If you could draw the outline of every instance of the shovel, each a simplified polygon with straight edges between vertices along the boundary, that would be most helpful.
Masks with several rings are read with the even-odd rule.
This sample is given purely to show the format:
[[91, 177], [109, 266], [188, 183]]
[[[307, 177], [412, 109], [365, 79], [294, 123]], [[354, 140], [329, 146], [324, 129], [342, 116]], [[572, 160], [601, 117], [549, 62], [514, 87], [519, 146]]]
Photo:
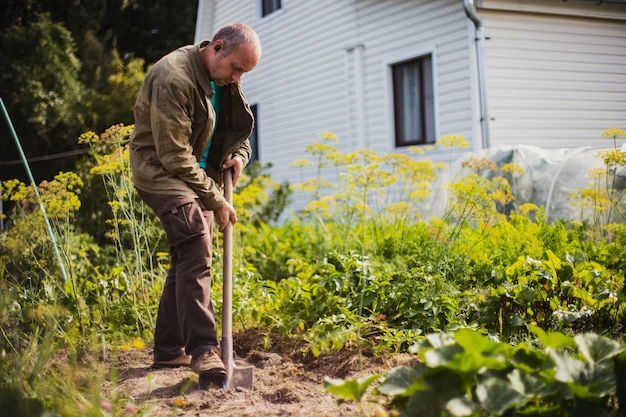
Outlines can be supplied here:
[[[233, 353], [232, 322], [232, 271], [233, 225], [231, 221], [226, 227], [223, 233], [223, 296], [222, 319], [222, 339], [221, 343], [222, 359], [226, 369], [226, 377], [219, 377], [203, 374], [199, 375], [199, 389], [206, 389], [210, 386], [221, 385], [225, 389], [236, 387], [241, 387], [253, 390], [253, 367], [240, 367], [235, 365]], [[233, 187], [232, 178], [232, 169], [227, 169], [224, 173], [224, 194], [226, 201], [232, 204]]]

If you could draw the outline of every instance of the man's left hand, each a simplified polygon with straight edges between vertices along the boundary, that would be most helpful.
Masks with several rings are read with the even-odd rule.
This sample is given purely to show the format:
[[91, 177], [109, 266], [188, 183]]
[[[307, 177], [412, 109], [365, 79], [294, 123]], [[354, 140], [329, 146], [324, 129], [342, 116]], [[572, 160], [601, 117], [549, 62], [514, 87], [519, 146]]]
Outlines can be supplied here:
[[239, 178], [244, 167], [243, 161], [240, 157], [236, 156], [226, 161], [222, 166], [222, 171], [231, 168], [233, 169], [233, 173], [232, 177], [233, 187], [235, 186]]

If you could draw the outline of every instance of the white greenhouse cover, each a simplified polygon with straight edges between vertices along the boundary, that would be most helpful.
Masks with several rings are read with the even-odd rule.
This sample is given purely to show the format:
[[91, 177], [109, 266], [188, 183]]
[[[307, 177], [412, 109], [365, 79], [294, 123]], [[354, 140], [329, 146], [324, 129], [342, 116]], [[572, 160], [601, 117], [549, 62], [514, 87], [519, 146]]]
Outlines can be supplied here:
[[[512, 174], [487, 170], [480, 173], [487, 178], [502, 176], [508, 179], [511, 186], [511, 192], [515, 197], [512, 206], [517, 207], [528, 202], [545, 208], [547, 220], [551, 222], [557, 219], [568, 220], [583, 220], [592, 215], [592, 210], [588, 208], [581, 214], [580, 208], [573, 205], [570, 195], [580, 189], [592, 187], [595, 182], [590, 176], [590, 169], [606, 167], [598, 153], [614, 148], [595, 148], [589, 147], [573, 148], [545, 149], [534, 146], [519, 145], [514, 147], [502, 147], [489, 149], [472, 153], [472, 156], [479, 158], [485, 157], [493, 161], [499, 169], [505, 164], [512, 163], [521, 167], [525, 173], [516, 172]], [[454, 162], [440, 177], [456, 181], [474, 171], [462, 167], [462, 162], [467, 161], [469, 156], [465, 155]], [[432, 214], [437, 217], [443, 214], [448, 194], [447, 187], [440, 183], [432, 205]], [[616, 182], [611, 186], [621, 195], [626, 187], [626, 173], [624, 167], [619, 167], [616, 171]], [[626, 151], [626, 145], [622, 145], [621, 151]]]

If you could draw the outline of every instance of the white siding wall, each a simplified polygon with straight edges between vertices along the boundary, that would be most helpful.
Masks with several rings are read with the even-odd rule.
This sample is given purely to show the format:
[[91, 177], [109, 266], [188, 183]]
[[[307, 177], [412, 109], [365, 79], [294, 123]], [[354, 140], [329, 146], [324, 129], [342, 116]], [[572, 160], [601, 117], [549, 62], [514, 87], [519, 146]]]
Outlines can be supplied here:
[[475, 98], [472, 64], [472, 31], [459, 0], [364, 0], [356, 2], [349, 0], [283, 0], [283, 10], [261, 19], [256, 0], [206, 0], [198, 33], [208, 39], [216, 29], [227, 23], [239, 21], [249, 24], [259, 33], [263, 46], [263, 54], [257, 69], [244, 76], [244, 88], [251, 104], [258, 104], [260, 158], [263, 163], [271, 162], [274, 167], [272, 173], [274, 180], [297, 182], [299, 173], [287, 165], [294, 160], [305, 157], [304, 148], [313, 142], [320, 131], [327, 130], [339, 135], [339, 149], [346, 151], [356, 149], [359, 145], [356, 95], [358, 86], [355, 79], [355, 54], [346, 51], [357, 45], [363, 44], [363, 95], [365, 145], [381, 154], [394, 151], [393, 124], [390, 64], [426, 53], [433, 53], [436, 100], [436, 135], [463, 134], [472, 141], [475, 114], [472, 110]]
[[[524, 144], [550, 148], [610, 145], [599, 136], [605, 129], [613, 127], [626, 128], [626, 21], [620, 20], [533, 13], [525, 11], [481, 10], [480, 14], [484, 21], [486, 37], [485, 52], [488, 97], [492, 146]], [[584, 4], [588, 9], [593, 4]]]

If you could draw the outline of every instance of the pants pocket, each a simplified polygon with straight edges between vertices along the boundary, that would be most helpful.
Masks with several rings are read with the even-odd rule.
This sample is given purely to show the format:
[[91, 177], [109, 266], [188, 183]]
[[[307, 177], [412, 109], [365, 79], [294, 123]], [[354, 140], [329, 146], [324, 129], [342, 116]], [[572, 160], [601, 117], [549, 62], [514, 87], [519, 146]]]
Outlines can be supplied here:
[[161, 209], [159, 215], [170, 245], [174, 247], [184, 243], [188, 241], [203, 237], [209, 234], [208, 224], [203, 214], [202, 207], [193, 199], [189, 199], [192, 201], [187, 200], [173, 206], [169, 206], [165, 210]]

